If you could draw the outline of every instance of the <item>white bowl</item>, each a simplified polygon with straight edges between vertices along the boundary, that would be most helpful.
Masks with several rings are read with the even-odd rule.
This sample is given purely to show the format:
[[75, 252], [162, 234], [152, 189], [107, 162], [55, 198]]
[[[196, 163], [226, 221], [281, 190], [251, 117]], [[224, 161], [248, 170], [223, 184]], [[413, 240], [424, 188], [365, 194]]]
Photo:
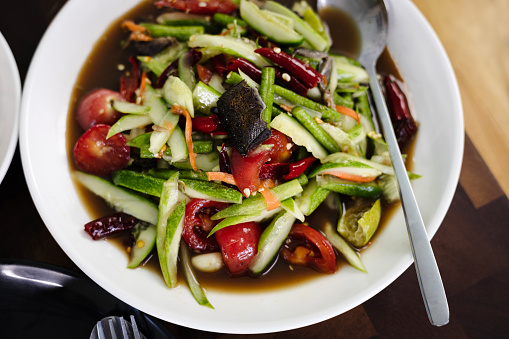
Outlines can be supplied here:
[[7, 42], [0, 32], [0, 183], [1, 183], [9, 167], [12, 160], [18, 139], [19, 123], [19, 112], [21, 96], [21, 84], [18, 69], [13, 55]]
[[[103, 241], [92, 242], [82, 229], [90, 217], [83, 207], [70, 177], [65, 143], [67, 114], [72, 90], [78, 74], [93, 46], [111, 22], [136, 4], [137, 0], [73, 0], [68, 2], [54, 20], [40, 43], [29, 70], [22, 101], [20, 141], [23, 166], [31, 195], [42, 218], [55, 239], [72, 260], [91, 278], [116, 297], [145, 312], [173, 323], [201, 330], [228, 333], [253, 333], [283, 331], [317, 323], [345, 312], [369, 299], [395, 280], [413, 262], [402, 212], [398, 211], [373, 245], [361, 256], [369, 272], [365, 274], [350, 267], [343, 267], [337, 274], [329, 275], [287, 289], [252, 293], [232, 293], [209, 291], [208, 298], [214, 306], [214, 310], [198, 305], [186, 287], [167, 289], [160, 276], [149, 270], [127, 270], [125, 255], [115, 246]], [[423, 175], [413, 186], [430, 237], [435, 234], [449, 207], [458, 181], [462, 158], [464, 131], [461, 103], [458, 88], [452, 68], [442, 46], [426, 20], [409, 0], [391, 1], [389, 48], [411, 92], [416, 115], [421, 124], [415, 151], [414, 172]]]

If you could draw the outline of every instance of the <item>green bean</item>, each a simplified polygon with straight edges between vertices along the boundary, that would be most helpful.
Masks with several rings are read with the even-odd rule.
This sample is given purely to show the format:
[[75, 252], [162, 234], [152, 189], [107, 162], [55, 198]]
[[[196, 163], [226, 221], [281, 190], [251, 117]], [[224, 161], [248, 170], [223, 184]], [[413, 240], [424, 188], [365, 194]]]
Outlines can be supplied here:
[[211, 140], [193, 140], [193, 149], [195, 153], [208, 153], [212, 151], [213, 149], [213, 141]]
[[273, 105], [272, 108], [272, 118], [273, 118], [282, 113], [286, 113], [284, 111], [277, 106], [275, 105]]
[[204, 30], [203, 26], [168, 26], [156, 24], [146, 23], [140, 23], [141, 26], [147, 29], [150, 33], [152, 37], [166, 37], [170, 36], [174, 37], [178, 40], [183, 41], [189, 40], [189, 37], [195, 34], [203, 34]]
[[236, 17], [220, 13], [215, 13], [212, 19], [214, 22], [218, 24], [223, 26], [228, 27], [229, 24], [236, 24], [243, 27], [247, 27], [247, 23], [241, 19], [240, 19]]
[[372, 113], [369, 102], [368, 98], [368, 94], [366, 90], [362, 95], [358, 96], [355, 100], [357, 111], [367, 119], [371, 125], [372, 129], [374, 129], [374, 125], [372, 117]]
[[262, 120], [268, 123], [271, 122], [274, 93], [275, 69], [272, 67], [264, 67], [262, 70], [262, 77], [260, 87], [260, 95], [262, 99], [266, 106], [261, 115]]
[[290, 101], [294, 102], [294, 103], [311, 109], [317, 111], [321, 113], [323, 119], [335, 122], [343, 119], [342, 115], [338, 112], [314, 101], [299, 95], [290, 90], [284, 88], [278, 85], [274, 85], [274, 93], [281, 96]]
[[297, 106], [292, 109], [292, 116], [296, 118], [316, 139], [320, 144], [326, 148], [329, 152], [334, 153], [342, 151], [340, 148], [330, 135], [325, 132], [317, 123], [302, 107]]

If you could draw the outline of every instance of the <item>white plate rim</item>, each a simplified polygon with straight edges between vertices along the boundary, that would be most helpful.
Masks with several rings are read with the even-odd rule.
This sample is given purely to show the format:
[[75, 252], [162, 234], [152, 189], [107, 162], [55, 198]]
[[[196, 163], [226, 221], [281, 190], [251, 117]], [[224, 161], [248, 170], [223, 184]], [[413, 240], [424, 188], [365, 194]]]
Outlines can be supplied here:
[[2, 77], [0, 80], [0, 114], [12, 114], [11, 119], [8, 119], [5, 126], [3, 120], [1, 128], [8, 132], [0, 137], [0, 165], [0, 183], [2, 182], [8, 170], [13, 158], [18, 140], [19, 122], [19, 115], [21, 100], [21, 82], [18, 68], [13, 54], [6, 39], [0, 31], [0, 63], [6, 67], [2, 67]]

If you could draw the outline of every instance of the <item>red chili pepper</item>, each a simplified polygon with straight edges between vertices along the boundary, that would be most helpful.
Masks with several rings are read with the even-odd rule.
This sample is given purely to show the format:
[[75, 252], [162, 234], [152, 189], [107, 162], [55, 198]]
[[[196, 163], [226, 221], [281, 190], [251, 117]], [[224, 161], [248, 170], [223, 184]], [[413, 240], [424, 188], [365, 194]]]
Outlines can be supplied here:
[[303, 174], [306, 169], [313, 163], [317, 160], [317, 159], [311, 156], [300, 160], [295, 162], [290, 163], [289, 173], [285, 176], [282, 178], [285, 180], [290, 180], [296, 178], [302, 174]]
[[127, 101], [132, 102], [136, 102], [136, 94], [135, 92], [139, 86], [139, 71], [138, 62], [135, 57], [130, 57], [129, 60], [132, 65], [132, 69], [129, 76], [123, 75], [120, 79], [120, 93]]
[[215, 114], [209, 115], [211, 116], [197, 117], [193, 118], [193, 122], [192, 127], [193, 131], [196, 131], [209, 134], [213, 133], [216, 135], [222, 135], [226, 134], [220, 123], [219, 117]]
[[[261, 80], [262, 71], [255, 66], [255, 65], [244, 59], [240, 58], [233, 60], [229, 61], [226, 68], [230, 71], [238, 71], [239, 69], [246, 74], [252, 79], [260, 84]], [[297, 93], [302, 96], [306, 96], [309, 89], [297, 79], [293, 76], [287, 73], [288, 75], [287, 79], [282, 75], [287, 72], [279, 67], [274, 67], [275, 71], [276, 79], [279, 83]]]
[[301, 160], [289, 163], [267, 163], [262, 165], [259, 176], [260, 179], [276, 179], [281, 178], [285, 180], [291, 180], [296, 178], [302, 174], [317, 158], [312, 157], [308, 157]]
[[158, 8], [164, 7], [168, 7], [188, 13], [200, 14], [207, 15], [212, 15], [217, 12], [225, 14], [230, 14], [239, 7], [230, 0], [209, 0], [205, 1], [201, 0], [161, 0], [154, 3]]
[[84, 225], [85, 231], [95, 240], [100, 239], [113, 234], [120, 233], [133, 228], [137, 224], [138, 220], [134, 217], [130, 215], [123, 213], [115, 213], [115, 214], [99, 218], [88, 223]]
[[229, 72], [228, 68], [227, 70], [227, 65], [230, 61], [235, 59], [235, 58], [225, 54], [219, 54], [219, 55], [212, 57], [210, 60], [214, 68], [215, 72], [222, 76], [226, 76]]
[[234, 60], [230, 60], [227, 64], [227, 69], [230, 71], [238, 71], [239, 69], [246, 74], [252, 79], [258, 83], [261, 83], [262, 71], [253, 64], [246, 60], [241, 58], [239, 58]]
[[[284, 68], [278, 67], [273, 67], [275, 68], [275, 72], [276, 78], [277, 79], [279, 83], [286, 87], [287, 87], [298, 94], [302, 96], [307, 96], [308, 88], [300, 81], [295, 77], [285, 72]], [[290, 77], [285, 77], [282, 75], [286, 73]]]
[[291, 75], [295, 76], [298, 79], [308, 88], [312, 88], [316, 86], [322, 79], [323, 75], [318, 72], [308, 65], [307, 65], [300, 60], [296, 58], [294, 58], [288, 54], [282, 51], [277, 52], [273, 49], [269, 48], [257, 48], [255, 52], [268, 59], [275, 64], [283, 68], [287, 72]]
[[198, 77], [202, 82], [208, 85], [212, 77], [213, 73], [213, 71], [209, 68], [203, 65], [199, 64], [196, 65], [196, 66]]
[[417, 131], [417, 126], [410, 112], [406, 97], [396, 81], [389, 76], [385, 76], [383, 80], [389, 110], [391, 114], [391, 120], [392, 120], [396, 136], [400, 148], [403, 148], [413, 137]]
[[179, 59], [176, 59], [162, 72], [158, 79], [156, 83], [156, 88], [162, 88], [164, 85], [169, 76], [178, 74], [178, 69]]

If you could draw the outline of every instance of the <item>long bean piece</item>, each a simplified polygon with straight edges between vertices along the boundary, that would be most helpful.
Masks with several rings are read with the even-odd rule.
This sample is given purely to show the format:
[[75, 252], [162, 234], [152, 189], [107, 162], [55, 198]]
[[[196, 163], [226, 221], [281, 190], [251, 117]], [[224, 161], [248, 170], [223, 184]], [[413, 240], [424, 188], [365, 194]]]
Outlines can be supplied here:
[[342, 151], [340, 148], [330, 135], [325, 132], [317, 123], [302, 107], [296, 106], [291, 111], [293, 117], [294, 117], [313, 135], [320, 144], [326, 148], [329, 152], [334, 153]]
[[342, 120], [342, 115], [338, 112], [328, 107], [318, 103], [305, 97], [299, 95], [287, 89], [277, 85], [274, 85], [274, 93], [294, 103], [311, 109], [317, 111], [321, 113], [323, 119], [335, 122]]
[[275, 70], [271, 67], [264, 67], [262, 70], [262, 75], [260, 87], [260, 95], [262, 99], [266, 106], [264, 110], [262, 111], [261, 115], [261, 119], [269, 124], [271, 122], [274, 93]]

